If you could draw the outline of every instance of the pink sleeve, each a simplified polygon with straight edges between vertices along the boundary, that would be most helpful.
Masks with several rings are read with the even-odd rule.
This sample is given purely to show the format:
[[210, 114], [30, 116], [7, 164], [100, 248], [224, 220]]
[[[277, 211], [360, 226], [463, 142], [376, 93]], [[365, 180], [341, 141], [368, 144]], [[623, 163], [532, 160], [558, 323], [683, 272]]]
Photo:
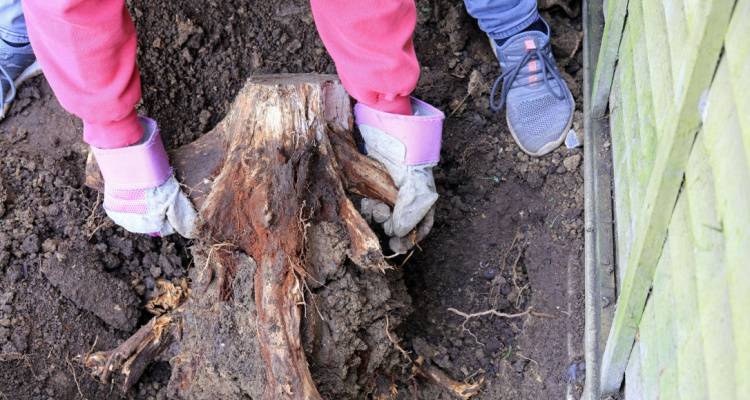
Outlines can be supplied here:
[[104, 148], [124, 147], [140, 140], [143, 130], [138, 121], [134, 108], [141, 96], [139, 72], [136, 65], [136, 38], [134, 26], [126, 9], [124, 0], [24, 0], [23, 5], [31, 43], [48, 81], [64, 108], [82, 119], [84, 124], [84, 140], [95, 147]]
[[339, 76], [344, 86], [352, 97], [364, 104], [384, 112], [404, 114], [411, 114], [411, 106], [408, 98], [416, 85], [419, 75], [419, 65], [413, 46], [412, 37], [416, 22], [416, 9], [414, 0], [311, 0], [312, 10], [319, 34], [336, 65]]

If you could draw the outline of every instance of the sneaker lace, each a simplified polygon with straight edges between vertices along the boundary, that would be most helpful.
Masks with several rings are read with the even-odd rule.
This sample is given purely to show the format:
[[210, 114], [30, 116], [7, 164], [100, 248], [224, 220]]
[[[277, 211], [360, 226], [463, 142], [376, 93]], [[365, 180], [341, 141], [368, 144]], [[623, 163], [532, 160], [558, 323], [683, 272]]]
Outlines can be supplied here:
[[7, 100], [8, 103], [12, 101], [16, 94], [16, 89], [14, 81], [10, 75], [4, 67], [0, 64], [0, 107], [4, 106], [6, 102], [5, 89], [4, 85], [1, 84], [3, 80], [7, 81], [10, 89], [10, 95]]
[[[499, 111], [504, 107], [509, 92], [518, 77], [521, 70], [532, 60], [538, 60], [540, 66], [539, 70], [531, 73], [531, 75], [542, 73], [545, 86], [549, 92], [553, 94], [557, 99], [562, 100], [566, 97], [563, 90], [564, 82], [556, 67], [553, 59], [547, 54], [551, 54], [549, 40], [541, 48], [529, 49], [518, 64], [513, 68], [504, 72], [495, 79], [490, 94], [490, 108], [494, 111]], [[502, 81], [502, 86], [499, 103], [496, 98], [497, 89]], [[559, 91], [554, 90], [550, 82], [552, 78], [558, 85]], [[529, 83], [523, 84], [528, 85]]]

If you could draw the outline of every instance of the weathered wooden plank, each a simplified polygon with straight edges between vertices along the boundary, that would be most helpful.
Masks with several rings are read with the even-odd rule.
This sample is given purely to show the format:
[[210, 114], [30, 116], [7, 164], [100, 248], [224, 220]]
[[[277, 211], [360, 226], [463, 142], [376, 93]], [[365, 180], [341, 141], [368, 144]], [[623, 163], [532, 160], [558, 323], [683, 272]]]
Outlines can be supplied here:
[[657, 130], [663, 126], [666, 115], [675, 111], [671, 68], [666, 67], [671, 63], [668, 39], [664, 14], [664, 8], [660, 2], [645, 0], [643, 4], [643, 12], [646, 48], [648, 52], [648, 58], [653, 97], [653, 104], [655, 111], [655, 125]]
[[640, 342], [637, 340], [631, 352], [625, 374], [625, 400], [641, 400], [645, 399], [643, 383], [640, 348]]
[[680, 84], [675, 86], [676, 108], [678, 112], [668, 116], [660, 133], [660, 144], [641, 210], [635, 217], [647, 228], [635, 238], [619, 298], [614, 322], [602, 360], [602, 392], [613, 393], [619, 389], [653, 276], [654, 269], [661, 253], [667, 228], [683, 177], [685, 164], [699, 123], [697, 111], [700, 95], [709, 84], [717, 64], [720, 50], [734, 1], [730, 0], [715, 0], [707, 3], [706, 14], [694, 27], [691, 46], [682, 49], [682, 71], [677, 77], [684, 76]]
[[725, 261], [736, 354], [735, 374], [738, 399], [750, 399], [750, 313], [747, 308], [750, 303], [750, 234], [750, 172], [747, 168], [748, 162], [743, 146], [741, 130], [731, 88], [734, 82], [730, 75], [727, 63], [722, 63], [714, 81], [708, 101], [704, 131], [705, 142], [716, 185], [717, 209], [725, 244]]
[[[641, 207], [642, 197], [647, 183], [641, 174], [641, 162], [639, 154], [641, 145], [640, 140], [638, 109], [638, 100], [635, 83], [630, 30], [630, 23], [625, 29], [621, 47], [618, 69], [621, 70], [620, 85], [624, 139], [625, 158], [627, 162], [626, 166], [628, 178], [629, 203], [631, 207], [631, 215], [635, 217]], [[637, 220], [631, 217], [630, 230], [635, 236], [637, 233]]]
[[627, 155], [626, 149], [627, 144], [626, 135], [623, 124], [622, 106], [620, 78], [622, 73], [621, 68], [617, 68], [613, 80], [613, 89], [611, 93], [609, 101], [610, 123], [610, 129], [612, 145], [613, 171], [613, 175], [616, 177], [626, 171], [623, 169], [624, 159]]
[[656, 327], [656, 317], [654, 311], [653, 296], [648, 300], [639, 329], [639, 333], [641, 368], [644, 399], [657, 399], [659, 394], [659, 369], [658, 371], [659, 363], [657, 347], [655, 340], [659, 333]]
[[610, 130], [612, 145], [614, 193], [614, 205], [615, 209], [617, 256], [616, 268], [617, 288], [619, 289], [623, 273], [627, 268], [626, 261], [632, 239], [630, 228], [630, 206], [629, 199], [628, 170], [623, 159], [628, 156], [625, 147], [626, 143], [622, 117], [620, 82], [621, 70], [617, 68], [613, 83], [613, 89], [610, 96]]
[[594, 117], [601, 117], [605, 114], [613, 77], [615, 65], [618, 58], [618, 53], [625, 23], [627, 10], [628, 0], [611, 0], [607, 2], [606, 22], [598, 58], [592, 91], [592, 113]]
[[631, 37], [630, 40], [633, 56], [634, 81], [636, 90], [636, 99], [639, 123], [640, 146], [637, 150], [640, 155], [637, 175], [644, 189], [646, 187], [651, 171], [655, 157], [657, 143], [654, 122], [654, 112], [647, 48], [645, 42], [642, 0], [634, 0], [629, 2], [628, 24]]
[[704, 12], [702, 6], [705, 0], [684, 0], [684, 11], [686, 23], [688, 30], [697, 23], [695, 22], [700, 19]]
[[725, 56], [729, 66], [729, 70], [732, 78], [732, 88], [740, 124], [742, 128], [743, 140], [746, 156], [750, 161], [750, 39], [750, 22], [750, 0], [738, 0], [733, 15], [725, 40]]
[[657, 377], [659, 384], [659, 393], [657, 398], [666, 399], [673, 399], [678, 398], [676, 351], [675, 340], [675, 328], [673, 311], [675, 306], [672, 287], [673, 259], [669, 250], [670, 246], [666, 246], [658, 263], [654, 276], [654, 281], [650, 300], [653, 304], [656, 330], [655, 345], [658, 360]]
[[728, 286], [724, 258], [724, 244], [721, 225], [716, 209], [715, 183], [701, 132], [697, 137], [690, 156], [686, 173], [683, 196], [687, 196], [690, 219], [689, 217], [695, 263], [696, 292], [706, 367], [705, 371], [708, 390], [708, 398], [734, 400], [736, 387], [734, 367], [736, 355], [732, 325]]
[[[674, 93], [678, 94], [682, 93], [689, 77], [686, 73], [689, 68], [689, 59], [685, 56], [685, 52], [691, 47], [696, 45], [696, 43], [689, 43], [688, 29], [684, 11], [684, 4], [682, 0], [662, 0], [664, 10], [666, 26], [668, 34], [670, 57], [671, 61], [669, 65], [672, 70]], [[698, 20], [694, 21], [696, 27], [703, 21]]]
[[669, 244], [672, 270], [671, 281], [673, 292], [673, 310], [675, 329], [674, 344], [677, 348], [677, 376], [679, 388], [679, 395], [675, 398], [703, 400], [708, 398], [708, 392], [705, 376], [705, 366], [697, 300], [696, 295], [695, 264], [690, 229], [687, 196], [679, 196], [669, 229]]

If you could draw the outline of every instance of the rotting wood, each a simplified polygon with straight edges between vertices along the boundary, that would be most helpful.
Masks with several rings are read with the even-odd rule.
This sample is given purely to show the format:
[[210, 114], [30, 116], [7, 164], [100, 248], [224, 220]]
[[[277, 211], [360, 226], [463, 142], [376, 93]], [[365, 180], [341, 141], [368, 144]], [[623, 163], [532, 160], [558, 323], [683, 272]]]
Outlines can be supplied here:
[[[257, 264], [254, 288], [260, 349], [266, 368], [265, 399], [321, 399], [311, 376], [300, 338], [302, 292], [307, 270], [305, 253], [306, 221], [312, 219], [336, 224], [344, 228], [349, 240], [348, 258], [362, 269], [381, 271], [389, 268], [377, 237], [346, 194], [352, 193], [377, 199], [391, 205], [395, 201], [397, 190], [384, 168], [378, 163], [360, 154], [351, 135], [353, 121], [349, 97], [335, 77], [322, 75], [272, 75], [252, 77], [240, 92], [223, 121], [214, 129], [197, 140], [174, 151], [170, 156], [177, 176], [202, 217], [197, 239], [204, 245], [225, 244], [253, 258]], [[178, 314], [179, 309], [155, 318], [113, 352], [100, 352], [98, 357], [90, 356], [88, 366], [94, 369], [102, 379], [108, 380], [113, 370], [122, 369], [121, 353], [132, 353], [131, 348], [145, 348], [152, 359], [160, 349], [156, 327]], [[86, 185], [101, 191], [103, 184], [94, 161], [90, 157], [86, 171]], [[209, 275], [220, 282], [232, 282], [233, 268], [231, 263], [213, 263], [220, 266]], [[227, 298], [232, 296], [231, 284], [225, 288]]]

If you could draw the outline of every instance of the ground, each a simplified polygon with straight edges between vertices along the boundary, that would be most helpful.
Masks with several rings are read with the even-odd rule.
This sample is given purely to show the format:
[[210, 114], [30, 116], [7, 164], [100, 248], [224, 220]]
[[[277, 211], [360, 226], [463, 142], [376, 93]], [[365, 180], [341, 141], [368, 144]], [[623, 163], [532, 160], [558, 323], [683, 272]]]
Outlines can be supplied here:
[[[443, 109], [447, 116], [441, 164], [434, 173], [440, 194], [434, 231], [412, 258], [400, 260], [415, 312], [396, 331], [406, 351], [428, 353], [433, 362], [457, 380], [471, 382], [484, 378], [479, 399], [557, 399], [578, 394], [583, 380], [583, 218], [582, 151], [563, 147], [543, 158], [529, 158], [515, 146], [501, 115], [488, 111], [487, 89], [499, 71], [486, 39], [458, 1], [418, 1], [418, 25], [414, 41], [423, 69], [415, 95]], [[81, 185], [86, 148], [80, 141], [80, 123], [61, 109], [44, 79], [39, 77], [22, 89], [9, 117], [0, 128], [0, 398], [17, 399], [131, 398], [165, 399], [170, 365], [166, 362], [155, 363], [132, 392], [124, 396], [118, 388], [100, 384], [87, 375], [75, 356], [115, 346], [149, 318], [142, 306], [153, 292], [155, 278], [181, 279], [192, 266], [188, 241], [175, 237], [156, 239], [133, 235], [111, 224], [101, 211], [99, 195]], [[302, 72], [336, 72], [317, 35], [305, 0], [279, 2], [134, 0], [128, 3], [137, 25], [144, 98], [138, 109], [159, 121], [168, 147], [189, 143], [218, 122], [247, 76], [257, 73]], [[553, 49], [581, 110], [580, 18], [554, 5], [545, 14], [554, 31]], [[400, 392], [403, 398], [439, 399], [452, 397], [419, 378]], [[493, 309], [507, 313], [533, 312], [520, 318], [477, 317], [462, 326], [463, 318], [447, 309], [470, 313]], [[575, 128], [581, 133], [579, 112]]]

